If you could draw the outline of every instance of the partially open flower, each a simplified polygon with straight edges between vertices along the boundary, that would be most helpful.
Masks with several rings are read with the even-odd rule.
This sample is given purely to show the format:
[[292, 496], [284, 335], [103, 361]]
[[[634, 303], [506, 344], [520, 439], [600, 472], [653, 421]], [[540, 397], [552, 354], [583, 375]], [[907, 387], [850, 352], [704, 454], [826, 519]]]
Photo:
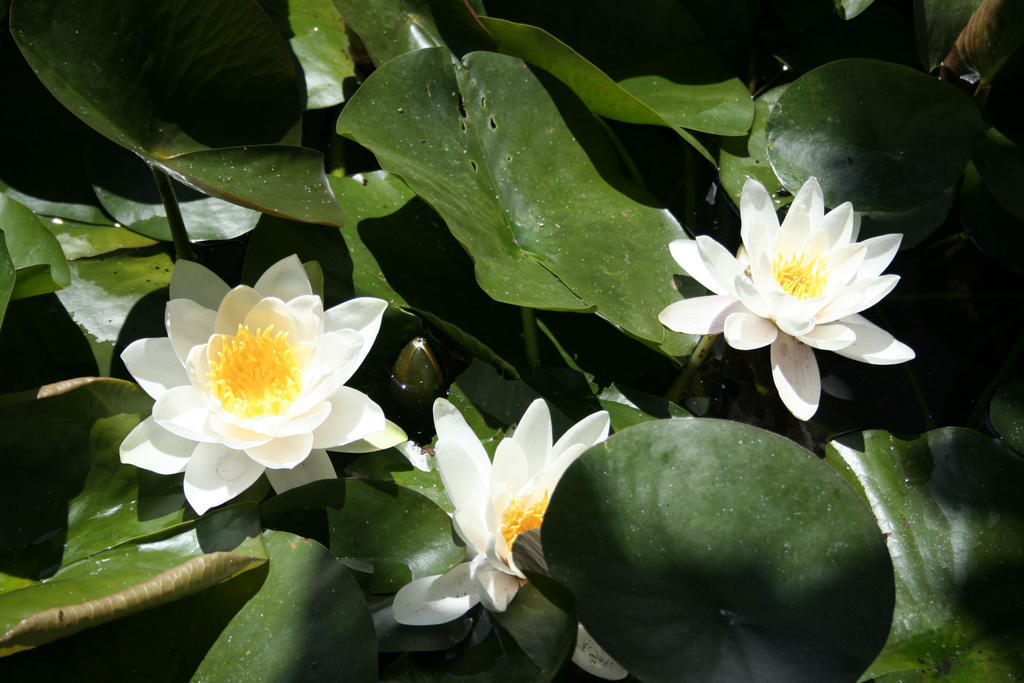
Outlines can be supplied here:
[[168, 337], [136, 340], [120, 356], [134, 378], [155, 400], [152, 414], [127, 436], [120, 448], [121, 461], [163, 474], [185, 472], [184, 489], [188, 502], [199, 514], [238, 495], [265, 473], [277, 491], [336, 475], [324, 449], [363, 451], [386, 447], [405, 440], [404, 434], [385, 420], [382, 410], [362, 392], [345, 386], [368, 352], [379, 329], [386, 301], [359, 297], [325, 311], [297, 257], [293, 255], [273, 265], [252, 287], [240, 286], [230, 289], [216, 274], [190, 261], [176, 262], [165, 318]]
[[[482, 445], [457, 409], [444, 398], [434, 402], [434, 419], [438, 437], [435, 449], [436, 463], [448, 495], [454, 507], [453, 527], [466, 544], [467, 560], [442, 575], [419, 578], [399, 590], [392, 607], [397, 622], [413, 625], [441, 624], [456, 618], [478, 603], [493, 611], [504, 611], [527, 578], [516, 566], [511, 551], [517, 535], [540, 527], [551, 495], [563, 473], [586, 449], [607, 439], [610, 425], [609, 415], [603, 410], [581, 420], [552, 445], [552, 428], [547, 404], [539, 398], [528, 407], [513, 434], [499, 443], [492, 463]], [[623, 678], [627, 673], [598, 647], [581, 626], [574, 661], [593, 674], [609, 679]]]
[[746, 350], [770, 345], [773, 378], [783, 403], [798, 419], [807, 420], [817, 411], [820, 397], [820, 377], [812, 349], [830, 350], [852, 359], [873, 364], [895, 364], [914, 358], [913, 350], [858, 314], [879, 301], [894, 288], [900, 277], [881, 274], [897, 253], [902, 236], [894, 233], [856, 242], [859, 226], [850, 203], [843, 204], [825, 214], [823, 195], [817, 180], [811, 177], [798, 193], [780, 226], [768, 191], [757, 181], [748, 179], [741, 193], [742, 247], [736, 258], [710, 237], [673, 241], [669, 246], [674, 258], [688, 274], [715, 294], [672, 303], [658, 315], [662, 323], [674, 331], [695, 334], [723, 334], [731, 347]]

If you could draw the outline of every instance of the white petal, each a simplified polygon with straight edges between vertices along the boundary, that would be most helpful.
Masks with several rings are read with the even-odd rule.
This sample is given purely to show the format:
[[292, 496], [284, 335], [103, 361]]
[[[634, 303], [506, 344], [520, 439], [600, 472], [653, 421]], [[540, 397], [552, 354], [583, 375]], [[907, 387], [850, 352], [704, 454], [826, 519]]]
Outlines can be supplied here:
[[830, 248], [836, 248], [851, 243], [852, 232], [854, 220], [853, 209], [851, 202], [845, 202], [825, 215], [818, 227], [818, 229], [823, 231], [828, 237]]
[[297, 332], [293, 342], [297, 343], [303, 341], [313, 342], [324, 333], [324, 316], [323, 303], [319, 296], [311, 295], [297, 297], [286, 304], [295, 322]]
[[242, 452], [228, 448], [219, 444], [200, 444], [195, 450], [186, 467], [184, 481], [184, 491], [186, 499], [196, 512], [201, 515], [211, 508], [226, 502], [241, 493], [254, 483], [264, 471], [263, 466], [254, 462]]
[[818, 325], [809, 333], [798, 338], [802, 342], [813, 348], [831, 351], [835, 351], [847, 347], [855, 341], [856, 335], [853, 330], [841, 323], [831, 323], [833, 324]]
[[275, 492], [279, 493], [308, 484], [315, 481], [336, 479], [337, 475], [329, 457], [325, 450], [314, 449], [306, 459], [292, 469], [266, 469], [265, 472]]
[[276, 297], [286, 302], [303, 295], [309, 295], [313, 293], [308, 277], [297, 255], [293, 254], [279, 261], [270, 267], [255, 283], [254, 288], [262, 297]]
[[782, 223], [777, 237], [773, 255], [781, 254], [787, 257], [792, 254], [799, 252], [810, 233], [811, 229], [810, 218], [807, 213], [807, 208], [802, 204], [794, 201], [789, 207], [787, 214]]
[[720, 244], [708, 236], [700, 235], [695, 240], [700, 256], [712, 277], [718, 282], [720, 288], [711, 290], [717, 292], [724, 289], [727, 294], [735, 295], [731, 285], [735, 279], [743, 274], [744, 268], [736, 258]]
[[447, 400], [439, 398], [433, 403], [433, 414], [436, 433], [438, 438], [435, 447], [437, 466], [446, 490], [453, 505], [457, 508], [476, 497], [478, 493], [483, 492], [490, 478], [491, 463], [484, 448], [459, 411]]
[[517, 577], [495, 568], [488, 564], [483, 564], [476, 573], [475, 577], [480, 589], [480, 600], [484, 607], [493, 612], [502, 612], [506, 610], [509, 604], [521, 586], [521, 580]]
[[190, 456], [197, 445], [195, 441], [181, 438], [160, 427], [150, 416], [136, 426], [125, 438], [121, 444], [119, 454], [122, 463], [129, 464], [160, 474], [175, 474], [184, 471]]
[[[737, 278], [734, 284], [737, 295], [743, 306], [735, 310], [746, 310], [761, 318], [770, 318], [772, 313], [771, 307], [765, 295], [773, 293], [781, 294], [781, 289], [772, 277], [769, 287], [762, 289], [756, 283], [746, 276]], [[750, 267], [756, 273], [756, 267], [753, 262]], [[764, 261], [763, 257], [756, 261]]]
[[478, 584], [470, 577], [470, 562], [464, 562], [457, 565], [444, 574], [420, 578], [402, 587], [395, 596], [392, 608], [395, 620], [399, 623], [410, 625], [431, 625], [444, 623], [459, 617], [480, 601]]
[[214, 410], [209, 413], [206, 419], [209, 432], [215, 435], [217, 442], [236, 450], [243, 450], [269, 442], [274, 437], [261, 430], [257, 419], [244, 419], [238, 418], [224, 411], [218, 411]]
[[537, 478], [533, 488], [536, 495], [542, 498], [545, 493], [550, 496], [568, 467], [586, 451], [587, 447], [579, 443], [575, 443], [554, 456], [543, 473]]
[[211, 443], [217, 441], [216, 435], [212, 433], [207, 422], [209, 411], [201, 394], [191, 385], [171, 388], [158, 398], [153, 407], [152, 416], [160, 426], [184, 438], [202, 442]]
[[859, 361], [879, 365], [885, 365], [901, 363], [915, 358], [916, 354], [910, 347], [896, 340], [891, 334], [880, 328], [861, 316], [855, 315], [845, 318], [840, 322], [848, 326], [856, 335], [856, 341], [843, 349], [835, 351], [840, 355]]
[[386, 423], [382, 409], [365, 394], [349, 387], [341, 387], [329, 398], [330, 410], [324, 421], [312, 432], [314, 448], [331, 448], [344, 445], [362, 439], [385, 429]]
[[247, 315], [251, 309], [259, 303], [262, 297], [257, 291], [244, 285], [233, 288], [223, 299], [217, 311], [214, 329], [214, 333], [232, 336], [237, 334], [239, 325], [243, 324]]
[[829, 248], [828, 234], [820, 230], [812, 230], [808, 236], [800, 250], [805, 258], [812, 259], [822, 256]]
[[189, 299], [210, 310], [216, 310], [224, 296], [228, 293], [229, 287], [221, 278], [211, 271], [197, 263], [185, 260], [177, 260], [174, 266], [169, 289], [170, 300]]
[[744, 309], [743, 304], [730, 296], [708, 295], [674, 302], [661, 311], [658, 317], [660, 322], [673, 331], [694, 334], [716, 334], [722, 332], [725, 319], [729, 314]]
[[530, 404], [520, 420], [511, 437], [521, 448], [525, 456], [528, 476], [532, 477], [542, 471], [552, 448], [552, 431], [550, 415], [546, 402], [542, 399], [537, 399]]
[[606, 680], [620, 680], [628, 676], [628, 671], [620, 665], [598, 645], [585, 629], [582, 624], [578, 624], [576, 644], [572, 659], [575, 664], [588, 673]]
[[824, 204], [823, 193], [815, 176], [811, 176], [805, 182], [798, 192], [792, 204], [798, 204], [802, 205], [811, 221], [811, 225], [817, 225], [822, 219], [824, 215]]
[[872, 306], [883, 298], [895, 287], [899, 280], [899, 275], [885, 275], [857, 281], [837, 293], [830, 303], [818, 312], [816, 317], [819, 323], [831, 322], [860, 312]]
[[481, 506], [473, 503], [469, 503], [456, 509], [452, 517], [452, 522], [456, 532], [472, 551], [479, 554], [486, 550], [489, 544], [490, 534], [483, 516], [483, 510]]
[[814, 327], [817, 322], [816, 315], [830, 301], [825, 297], [820, 297], [803, 300], [787, 294], [779, 294], [768, 297], [773, 313], [773, 318], [781, 331], [789, 335], [796, 337], [808, 334]]
[[243, 324], [254, 333], [258, 330], [266, 330], [273, 326], [272, 336], [284, 332], [291, 343], [297, 343], [297, 327], [288, 306], [281, 299], [271, 298], [264, 298], [249, 310], [244, 319]]
[[[531, 457], [520, 444], [513, 439], [506, 438], [499, 443], [495, 452], [490, 475], [489, 490], [492, 497], [505, 493], [513, 497], [533, 474], [530, 469], [531, 465]], [[539, 468], [543, 468], [544, 461], [540, 461]]]
[[764, 347], [772, 343], [778, 335], [778, 328], [775, 323], [745, 311], [729, 314], [726, 319], [724, 327], [725, 339], [730, 346], [739, 350], [750, 350]]
[[216, 311], [204, 307], [189, 299], [182, 298], [169, 300], [165, 312], [165, 325], [174, 350], [181, 362], [185, 362], [192, 348], [196, 346], [206, 344], [213, 333], [216, 321]]
[[391, 444], [408, 459], [410, 463], [417, 469], [423, 472], [430, 472], [433, 468], [431, 464], [430, 455], [412, 440]]
[[607, 439], [610, 429], [610, 417], [607, 411], [602, 410], [589, 415], [578, 422], [565, 432], [554, 445], [551, 451], [549, 462], [553, 462], [563, 453], [572, 446], [581, 445], [584, 450]]
[[407, 456], [415, 467], [424, 471], [429, 471], [433, 468], [424, 455], [422, 460], [410, 454], [410, 449], [414, 447], [419, 450], [417, 446], [408, 446], [411, 442], [405, 432], [397, 424], [385, 419], [385, 428], [379, 431], [345, 445], [331, 448], [334, 451], [348, 453], [364, 453], [373, 452], [393, 447], [397, 448]]
[[866, 255], [857, 275], [857, 279], [865, 279], [880, 275], [891, 262], [898, 251], [902, 240], [903, 234], [887, 234], [870, 238], [861, 243], [866, 249]]
[[826, 260], [828, 271], [825, 293], [833, 293], [847, 286], [856, 278], [866, 253], [866, 249], [863, 244], [856, 243], [842, 246], [828, 254]]
[[816, 361], [812, 349], [788, 335], [781, 334], [771, 346], [771, 361], [773, 378], [781, 399], [793, 415], [801, 420], [809, 420], [817, 410], [820, 398], [820, 377]]
[[293, 468], [307, 458], [311, 451], [313, 443], [313, 434], [306, 433], [288, 437], [276, 438], [262, 445], [247, 448], [245, 452], [248, 456], [265, 467], [274, 469]]
[[698, 282], [706, 288], [716, 294], [725, 295], [729, 293], [727, 288], [723, 287], [710, 272], [701, 257], [695, 241], [687, 239], [688, 240], [674, 240], [669, 245], [670, 252], [678, 264], [683, 268], [687, 275]]
[[762, 184], [753, 179], [748, 179], [745, 183], [741, 193], [740, 211], [741, 215], [741, 239], [749, 254], [758, 253], [763, 253], [771, 249], [775, 241], [779, 228], [779, 223], [771, 197]]
[[326, 333], [321, 337], [317, 345], [318, 357], [316, 363], [318, 370], [330, 370], [331, 387], [340, 387], [348, 381], [358, 368], [366, 354], [365, 338], [357, 332], [352, 330], [340, 330]]
[[356, 367], [364, 360], [377, 336], [381, 323], [382, 317], [387, 307], [387, 302], [381, 299], [369, 297], [359, 297], [333, 307], [325, 312], [324, 316], [325, 330], [329, 332], [346, 329], [356, 330], [363, 338], [363, 343], [360, 354], [356, 362]]
[[283, 421], [269, 428], [267, 432], [270, 436], [275, 437], [293, 436], [302, 433], [314, 433], [328, 418], [332, 411], [332, 407], [330, 401], [322, 401], [303, 414], [299, 415], [290, 415]]
[[134, 341], [121, 353], [121, 358], [129, 372], [147, 394], [156, 399], [172, 388], [189, 384], [189, 379], [184, 367], [175, 353], [169, 338], [147, 338]]

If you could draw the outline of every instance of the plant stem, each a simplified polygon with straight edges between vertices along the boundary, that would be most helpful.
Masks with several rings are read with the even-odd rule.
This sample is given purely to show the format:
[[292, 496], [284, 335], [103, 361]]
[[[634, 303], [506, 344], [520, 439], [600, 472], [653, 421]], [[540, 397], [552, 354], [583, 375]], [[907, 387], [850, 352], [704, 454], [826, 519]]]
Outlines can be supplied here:
[[175, 258], [180, 259], [195, 260], [195, 255], [192, 249], [176, 197], [169, 178], [166, 173], [152, 165], [151, 168], [165, 211], [170, 228], [175, 248]]
[[691, 385], [701, 365], [710, 355], [719, 334], [709, 334], [702, 337], [691, 353], [688, 361], [665, 395], [666, 400], [677, 402], [682, 398], [685, 392]]
[[537, 323], [534, 309], [527, 307], [520, 307], [523, 330], [525, 351], [528, 364], [531, 369], [536, 368], [539, 364], [539, 349], [537, 327]]

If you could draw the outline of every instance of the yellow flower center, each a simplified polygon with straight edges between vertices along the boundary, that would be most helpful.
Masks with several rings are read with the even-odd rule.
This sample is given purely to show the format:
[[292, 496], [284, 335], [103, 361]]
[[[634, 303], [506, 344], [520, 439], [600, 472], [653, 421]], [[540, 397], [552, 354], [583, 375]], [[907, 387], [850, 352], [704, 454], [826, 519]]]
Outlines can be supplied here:
[[543, 499], [527, 507], [525, 503], [525, 497], [513, 498], [502, 514], [501, 532], [510, 551], [516, 537], [526, 531], [540, 527], [548, 505], [548, 497], [546, 493]]
[[240, 418], [250, 418], [263, 415], [279, 415], [301, 392], [301, 374], [294, 347], [289, 342], [287, 332], [272, 333], [274, 325], [252, 332], [246, 325], [239, 325], [237, 335], [225, 340], [215, 359], [210, 359], [209, 388], [225, 409]]
[[804, 254], [792, 254], [787, 258], [779, 253], [772, 264], [774, 277], [784, 291], [802, 300], [819, 296], [823, 293], [827, 280], [827, 265], [824, 258], [820, 257], [807, 259]]

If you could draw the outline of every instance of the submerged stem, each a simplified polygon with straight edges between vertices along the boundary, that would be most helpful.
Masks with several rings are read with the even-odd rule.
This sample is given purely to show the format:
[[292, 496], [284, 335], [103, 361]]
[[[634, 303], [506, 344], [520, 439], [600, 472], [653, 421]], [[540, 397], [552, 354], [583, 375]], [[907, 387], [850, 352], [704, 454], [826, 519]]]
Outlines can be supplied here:
[[523, 330], [525, 352], [528, 364], [531, 369], [536, 368], [539, 364], [539, 348], [537, 328], [537, 323], [534, 309], [527, 307], [520, 307]]
[[165, 211], [170, 228], [175, 248], [175, 256], [179, 259], [195, 260], [195, 256], [190, 243], [173, 187], [167, 174], [155, 166], [151, 166], [151, 168]]
[[685, 392], [691, 385], [701, 365], [710, 355], [715, 343], [720, 335], [716, 334], [709, 334], [703, 336], [691, 353], [689, 360], [666, 393], [665, 399], [676, 403], [682, 398]]

